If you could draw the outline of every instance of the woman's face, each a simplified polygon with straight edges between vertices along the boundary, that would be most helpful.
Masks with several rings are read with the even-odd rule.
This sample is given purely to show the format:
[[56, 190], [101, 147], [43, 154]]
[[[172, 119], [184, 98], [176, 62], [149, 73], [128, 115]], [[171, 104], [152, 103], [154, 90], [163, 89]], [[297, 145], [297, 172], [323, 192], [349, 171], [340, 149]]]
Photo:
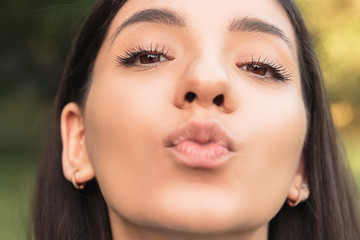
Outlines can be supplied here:
[[84, 120], [87, 155], [108, 206], [111, 224], [115, 235], [125, 225], [198, 233], [218, 233], [228, 231], [263, 234], [267, 232], [267, 224], [276, 214], [283, 205], [299, 166], [306, 130], [306, 115], [301, 90], [301, 85], [294, 32], [284, 10], [276, 1], [254, 0], [228, 0], [224, 1], [208, 0], [155, 0], [151, 1], [129, 0], [120, 10], [113, 21], [95, 62], [90, 89], [84, 112]]

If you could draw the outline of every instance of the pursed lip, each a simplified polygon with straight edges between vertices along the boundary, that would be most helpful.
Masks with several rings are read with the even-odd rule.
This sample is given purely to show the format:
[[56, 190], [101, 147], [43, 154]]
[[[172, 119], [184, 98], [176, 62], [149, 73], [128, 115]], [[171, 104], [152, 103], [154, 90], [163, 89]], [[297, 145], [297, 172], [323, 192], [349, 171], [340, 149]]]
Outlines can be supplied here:
[[213, 169], [222, 166], [231, 156], [234, 150], [234, 142], [229, 133], [215, 120], [209, 121], [197, 121], [193, 120], [182, 125], [169, 134], [165, 141], [165, 146], [171, 150], [176, 160], [182, 164], [189, 167], [196, 168]]

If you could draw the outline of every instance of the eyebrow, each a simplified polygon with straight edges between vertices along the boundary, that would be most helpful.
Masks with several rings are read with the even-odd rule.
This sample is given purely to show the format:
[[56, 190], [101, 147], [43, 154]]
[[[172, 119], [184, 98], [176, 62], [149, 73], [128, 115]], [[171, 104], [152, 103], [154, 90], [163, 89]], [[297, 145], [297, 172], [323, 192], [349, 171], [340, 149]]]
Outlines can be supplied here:
[[186, 27], [186, 23], [184, 19], [174, 12], [170, 10], [164, 9], [148, 9], [141, 11], [134, 14], [125, 20], [125, 22], [120, 25], [115, 32], [112, 37], [113, 42], [115, 39], [123, 29], [129, 26], [137, 23], [146, 22], [161, 24], [170, 25], [180, 27]]
[[231, 32], [239, 32], [237, 31], [246, 32], [255, 32], [264, 33], [276, 36], [286, 42], [286, 43], [290, 48], [291, 52], [293, 52], [293, 47], [291, 42], [284, 32], [282, 30], [275, 26], [269, 23], [263, 21], [259, 19], [246, 17], [244, 18], [238, 18], [234, 19], [229, 28], [230, 33]]
[[[173, 26], [182, 27], [186, 27], [186, 22], [184, 18], [180, 16], [175, 12], [167, 9], [153, 9], [148, 9], [140, 11], [135, 13], [124, 21], [116, 30], [112, 36], [112, 43], [115, 39], [123, 29], [135, 24], [145, 22], [151, 23], [162, 24]], [[284, 32], [273, 24], [268, 23], [256, 18], [245, 17], [243, 18], [235, 18], [232, 22], [229, 27], [229, 32], [255, 32], [264, 33], [279, 37], [281, 39], [288, 45], [293, 54], [293, 47], [291, 42]]]

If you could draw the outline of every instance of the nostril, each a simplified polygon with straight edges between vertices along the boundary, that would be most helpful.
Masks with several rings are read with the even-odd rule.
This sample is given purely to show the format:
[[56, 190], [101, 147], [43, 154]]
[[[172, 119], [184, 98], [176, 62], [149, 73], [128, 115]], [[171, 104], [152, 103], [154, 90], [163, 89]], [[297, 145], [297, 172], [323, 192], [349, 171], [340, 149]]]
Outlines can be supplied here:
[[188, 92], [185, 96], [185, 98], [189, 103], [193, 102], [196, 97], [196, 94], [192, 92]]
[[218, 106], [221, 106], [223, 104], [224, 100], [224, 95], [222, 94], [217, 95], [213, 100], [213, 103]]

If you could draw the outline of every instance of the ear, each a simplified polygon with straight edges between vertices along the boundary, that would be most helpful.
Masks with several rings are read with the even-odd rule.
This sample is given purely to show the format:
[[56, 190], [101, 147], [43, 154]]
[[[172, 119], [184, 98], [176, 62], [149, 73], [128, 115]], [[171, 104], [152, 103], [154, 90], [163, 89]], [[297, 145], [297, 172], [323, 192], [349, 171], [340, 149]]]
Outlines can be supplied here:
[[308, 186], [308, 179], [305, 166], [305, 161], [304, 157], [301, 157], [299, 166], [295, 174], [288, 193], [287, 201], [290, 206], [295, 206], [299, 203], [306, 200], [309, 197], [310, 193]]
[[63, 110], [61, 116], [61, 135], [63, 148], [62, 155], [62, 162], [63, 172], [66, 179], [71, 182], [72, 180], [72, 174], [74, 174], [75, 182], [81, 184], [85, 183], [95, 177], [95, 173], [87, 154], [85, 142], [85, 130], [82, 111], [76, 103], [71, 102], [66, 105]]

